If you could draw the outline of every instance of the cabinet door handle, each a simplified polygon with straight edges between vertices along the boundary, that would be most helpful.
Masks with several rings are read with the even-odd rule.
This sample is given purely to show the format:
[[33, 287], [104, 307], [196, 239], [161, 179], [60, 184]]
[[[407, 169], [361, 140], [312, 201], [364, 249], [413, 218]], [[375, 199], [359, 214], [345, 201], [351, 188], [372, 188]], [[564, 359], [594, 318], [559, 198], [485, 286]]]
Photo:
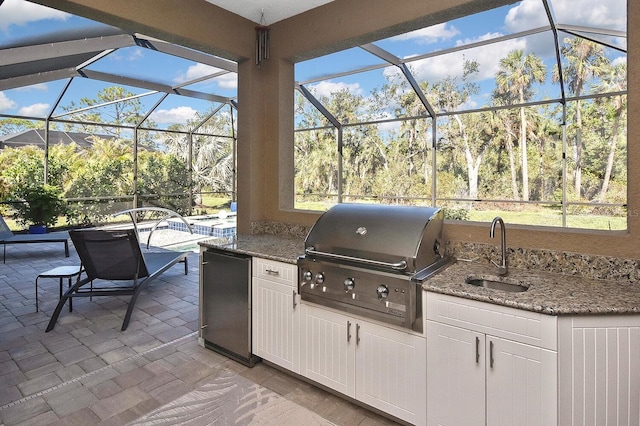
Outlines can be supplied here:
[[266, 269], [265, 272], [269, 275], [279, 276], [279, 272], [278, 270]]
[[493, 368], [494, 366], [494, 362], [493, 345], [494, 347], [493, 341], [490, 341], [490, 368]]
[[360, 324], [357, 323], [356, 326], [356, 345], [359, 345], [360, 339], [359, 332], [360, 328]]
[[351, 336], [350, 330], [351, 324], [351, 322], [349, 321], [347, 321], [347, 342], [350, 342]]
[[475, 359], [476, 357], [476, 362], [478, 365], [479, 361], [480, 355], [479, 351], [480, 341], [479, 337], [476, 336], [475, 340], [476, 354]]
[[293, 310], [295, 310], [297, 305], [296, 300], [296, 291], [294, 290], [292, 290], [293, 294], [292, 293], [293, 306]]

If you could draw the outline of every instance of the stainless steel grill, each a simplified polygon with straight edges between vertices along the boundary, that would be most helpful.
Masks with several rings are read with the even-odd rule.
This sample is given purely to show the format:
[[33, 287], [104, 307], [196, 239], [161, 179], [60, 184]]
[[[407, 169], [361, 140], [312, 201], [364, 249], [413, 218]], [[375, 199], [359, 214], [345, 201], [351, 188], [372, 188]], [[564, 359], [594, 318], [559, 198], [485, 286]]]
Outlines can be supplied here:
[[302, 299], [422, 332], [422, 320], [421, 285], [423, 281], [449, 264], [451, 259], [445, 255], [441, 240], [443, 224], [443, 212], [439, 208], [357, 204], [338, 204], [323, 214], [313, 226], [305, 241], [305, 255], [298, 258], [299, 282], [299, 292]]

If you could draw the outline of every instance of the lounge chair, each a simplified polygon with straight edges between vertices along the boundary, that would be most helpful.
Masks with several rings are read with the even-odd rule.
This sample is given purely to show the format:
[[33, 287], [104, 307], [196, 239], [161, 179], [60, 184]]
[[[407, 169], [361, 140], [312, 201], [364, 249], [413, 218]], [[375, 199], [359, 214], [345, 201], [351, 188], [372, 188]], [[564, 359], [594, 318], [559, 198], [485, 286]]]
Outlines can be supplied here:
[[[126, 330], [137, 299], [142, 289], [150, 282], [172, 266], [180, 262], [184, 263], [185, 275], [188, 273], [187, 252], [179, 252], [156, 248], [143, 254], [135, 230], [95, 230], [73, 230], [69, 233], [81, 261], [81, 268], [84, 268], [86, 277], [80, 279], [64, 293], [54, 311], [46, 330], [47, 332], [53, 329], [67, 299], [75, 297], [83, 297], [131, 295], [121, 330]], [[119, 281], [131, 281], [128, 285], [118, 286], [114, 284], [96, 288], [95, 283], [87, 289], [82, 287], [96, 280]]]
[[64, 243], [65, 251], [65, 256], [69, 258], [69, 249], [68, 245], [69, 233], [65, 231], [47, 233], [45, 234], [14, 234], [9, 228], [1, 215], [0, 218], [0, 242], [3, 246], [3, 263], [6, 263], [6, 245], [11, 244], [40, 243], [55, 243], [60, 242]]

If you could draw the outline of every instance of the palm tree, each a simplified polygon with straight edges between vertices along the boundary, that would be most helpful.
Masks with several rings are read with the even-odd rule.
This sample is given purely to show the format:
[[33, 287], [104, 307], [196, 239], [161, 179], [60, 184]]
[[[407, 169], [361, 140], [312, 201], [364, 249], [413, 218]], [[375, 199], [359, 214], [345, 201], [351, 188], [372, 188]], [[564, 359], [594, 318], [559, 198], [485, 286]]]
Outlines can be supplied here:
[[[564, 44], [561, 48], [561, 53], [565, 61], [563, 72], [564, 79], [571, 93], [577, 97], [581, 95], [585, 87], [585, 85], [591, 78], [600, 76], [605, 68], [609, 64], [609, 60], [603, 55], [604, 51], [602, 45], [596, 43], [588, 40], [577, 37], [565, 38]], [[582, 162], [582, 107], [582, 101], [577, 98], [575, 119], [576, 135], [575, 146], [576, 146], [574, 187], [578, 198], [581, 192]], [[553, 74], [554, 81], [558, 81], [559, 77], [559, 73], [556, 67]]]
[[[546, 78], [546, 67], [540, 58], [533, 54], [526, 54], [520, 49], [511, 51], [506, 57], [500, 60], [500, 69], [496, 77], [497, 89], [499, 93], [507, 94], [513, 97], [521, 104], [530, 99], [532, 95], [531, 87], [535, 83], [543, 83]], [[527, 147], [527, 121], [524, 106], [520, 106], [520, 131], [519, 140], [522, 157], [522, 170], [523, 200], [528, 202], [529, 198]]]

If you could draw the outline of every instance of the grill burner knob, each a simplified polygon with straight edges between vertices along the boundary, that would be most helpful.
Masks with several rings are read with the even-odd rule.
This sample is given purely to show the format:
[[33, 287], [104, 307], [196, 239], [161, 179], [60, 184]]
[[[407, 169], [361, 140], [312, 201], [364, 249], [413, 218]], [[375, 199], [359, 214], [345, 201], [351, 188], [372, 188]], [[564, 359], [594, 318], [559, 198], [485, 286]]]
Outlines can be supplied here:
[[303, 274], [303, 279], [306, 283], [307, 282], [311, 281], [313, 276], [311, 271], [305, 271]]
[[383, 299], [388, 297], [389, 291], [386, 285], [380, 285], [377, 289], [376, 291], [379, 299]]
[[316, 273], [315, 282], [316, 284], [320, 284], [324, 283], [325, 279], [325, 277], [323, 273], [318, 273], [317, 275]]
[[344, 281], [344, 288], [345, 292], [348, 292], [353, 290], [355, 286], [355, 282], [353, 278], [346, 278]]

